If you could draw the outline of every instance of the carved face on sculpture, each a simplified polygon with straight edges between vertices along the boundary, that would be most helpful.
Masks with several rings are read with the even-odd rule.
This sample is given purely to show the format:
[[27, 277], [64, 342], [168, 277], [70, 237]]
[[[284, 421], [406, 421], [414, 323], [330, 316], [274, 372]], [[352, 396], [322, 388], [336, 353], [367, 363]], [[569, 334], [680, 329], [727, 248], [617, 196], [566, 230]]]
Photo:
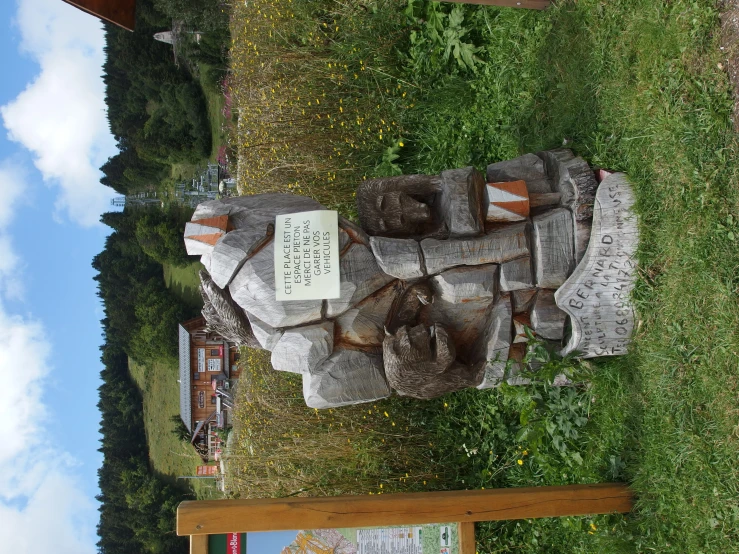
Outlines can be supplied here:
[[394, 237], [431, 236], [440, 228], [433, 209], [440, 186], [438, 178], [424, 175], [411, 175], [378, 179], [367, 181], [360, 185], [357, 192], [357, 204], [362, 227], [371, 235]]

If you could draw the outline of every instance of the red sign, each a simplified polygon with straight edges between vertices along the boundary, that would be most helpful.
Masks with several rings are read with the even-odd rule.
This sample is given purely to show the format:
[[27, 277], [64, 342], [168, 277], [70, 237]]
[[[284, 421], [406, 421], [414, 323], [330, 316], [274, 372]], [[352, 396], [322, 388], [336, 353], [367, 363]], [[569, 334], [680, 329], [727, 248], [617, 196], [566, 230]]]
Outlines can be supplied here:
[[201, 476], [216, 476], [218, 472], [218, 466], [214, 465], [198, 465], [196, 475], [200, 477]]
[[227, 554], [241, 554], [241, 534], [237, 533], [231, 533], [227, 535]]
[[224, 353], [224, 349], [222, 345], [220, 346], [219, 347], [219, 356], [222, 357], [223, 357]]

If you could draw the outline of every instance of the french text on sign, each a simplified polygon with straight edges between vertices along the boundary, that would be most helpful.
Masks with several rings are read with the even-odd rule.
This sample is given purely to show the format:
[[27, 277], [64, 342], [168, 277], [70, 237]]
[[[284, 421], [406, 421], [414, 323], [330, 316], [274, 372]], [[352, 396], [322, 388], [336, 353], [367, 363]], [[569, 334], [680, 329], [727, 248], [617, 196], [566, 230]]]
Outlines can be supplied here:
[[274, 259], [276, 300], [281, 301], [327, 299], [340, 298], [340, 288], [338, 215], [336, 211], [318, 210], [276, 216]]

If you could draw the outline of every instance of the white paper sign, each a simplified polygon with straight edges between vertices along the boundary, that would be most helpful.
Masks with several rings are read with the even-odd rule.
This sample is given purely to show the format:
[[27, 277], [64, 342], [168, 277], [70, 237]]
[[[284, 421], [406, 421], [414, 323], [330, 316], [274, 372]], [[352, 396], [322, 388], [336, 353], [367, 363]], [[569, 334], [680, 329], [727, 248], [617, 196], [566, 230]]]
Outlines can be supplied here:
[[340, 281], [338, 215], [336, 211], [319, 210], [277, 216], [275, 228], [275, 243], [274, 254], [276, 301], [327, 299], [340, 298]]
[[422, 554], [421, 527], [394, 527], [392, 528], [381, 528], [357, 529], [358, 554]]

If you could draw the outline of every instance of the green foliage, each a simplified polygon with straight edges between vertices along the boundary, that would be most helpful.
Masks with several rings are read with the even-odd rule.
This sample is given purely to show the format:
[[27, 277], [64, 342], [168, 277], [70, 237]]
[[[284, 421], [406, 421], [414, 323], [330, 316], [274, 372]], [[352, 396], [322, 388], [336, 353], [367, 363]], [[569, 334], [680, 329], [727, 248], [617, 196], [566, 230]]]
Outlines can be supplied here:
[[134, 309], [137, 325], [136, 329], [131, 338], [129, 349], [130, 357], [140, 363], [146, 361], [176, 359], [178, 350], [177, 334], [178, 324], [186, 319], [186, 309], [164, 285], [161, 275], [157, 278], [152, 279], [139, 287], [134, 303]]
[[182, 235], [185, 223], [189, 220], [192, 214], [192, 210], [179, 207], [175, 205], [170, 205], [165, 208], [144, 210], [136, 222], [135, 236], [143, 251], [154, 260], [162, 265], [168, 264], [174, 266], [183, 267], [192, 261], [187, 255]]
[[[212, 137], [206, 101], [198, 73], [198, 64], [208, 64], [206, 83], [215, 88], [223, 75], [227, 45], [230, 41], [227, 17], [219, 3], [214, 0], [191, 2], [184, 0], [140, 0], [137, 4], [136, 30], [132, 33], [112, 26], [106, 26], [106, 59], [103, 78], [106, 85], [106, 101], [110, 126], [120, 151], [102, 166], [104, 184], [121, 193], [135, 192], [156, 186], [166, 177], [172, 164], [186, 162], [198, 162], [211, 154]], [[179, 63], [175, 63], [172, 46], [151, 39], [154, 33], [172, 28], [173, 19], [183, 26], [178, 47]], [[190, 29], [204, 32], [198, 45], [191, 37]]]
[[[187, 551], [187, 541], [173, 534], [177, 504], [188, 497], [163, 482], [151, 472], [148, 466], [148, 453], [142, 420], [141, 398], [129, 375], [126, 354], [116, 347], [104, 346], [102, 358], [104, 366], [98, 406], [101, 412], [101, 451], [104, 457], [102, 467], [98, 470], [100, 493], [97, 498], [100, 503], [100, 520], [98, 526], [99, 541], [97, 546], [102, 554], [127, 554], [133, 552], [145, 552], [153, 554], [174, 554]], [[110, 333], [109, 327], [105, 326], [106, 335]]]

